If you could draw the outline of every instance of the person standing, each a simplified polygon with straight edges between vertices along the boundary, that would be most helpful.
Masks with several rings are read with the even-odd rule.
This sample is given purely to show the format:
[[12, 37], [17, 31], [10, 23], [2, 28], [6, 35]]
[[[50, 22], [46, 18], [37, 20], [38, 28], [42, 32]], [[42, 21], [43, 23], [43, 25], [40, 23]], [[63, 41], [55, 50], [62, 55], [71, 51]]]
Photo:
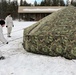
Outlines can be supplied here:
[[7, 18], [6, 16], [5, 21], [7, 29], [7, 36], [10, 37], [11, 37], [10, 34], [11, 36], [12, 27], [14, 27], [13, 20], [11, 16], [11, 13], [8, 13]]

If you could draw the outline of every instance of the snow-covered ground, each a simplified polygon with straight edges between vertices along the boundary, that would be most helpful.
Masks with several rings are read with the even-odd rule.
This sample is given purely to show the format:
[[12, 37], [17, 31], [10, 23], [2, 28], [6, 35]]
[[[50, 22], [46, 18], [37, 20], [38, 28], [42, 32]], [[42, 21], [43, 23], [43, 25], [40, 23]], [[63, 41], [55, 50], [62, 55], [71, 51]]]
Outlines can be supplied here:
[[23, 40], [22, 36], [23, 38], [23, 29], [35, 23], [36, 22], [22, 22], [14, 21], [14, 26], [11, 36], [12, 36], [11, 38], [7, 38], [6, 32], [7, 33], [6, 27], [3, 28], [5, 38], [9, 41], [9, 44], [5, 45], [2, 45], [1, 41], [0, 44], [0, 51], [3, 53], [1, 54], [7, 58], [3, 60], [0, 60], [0, 75], [76, 75], [76, 60], [68, 60], [64, 58], [60, 57], [55, 57], [39, 55], [27, 52], [27, 51], [23, 49], [22, 44]]

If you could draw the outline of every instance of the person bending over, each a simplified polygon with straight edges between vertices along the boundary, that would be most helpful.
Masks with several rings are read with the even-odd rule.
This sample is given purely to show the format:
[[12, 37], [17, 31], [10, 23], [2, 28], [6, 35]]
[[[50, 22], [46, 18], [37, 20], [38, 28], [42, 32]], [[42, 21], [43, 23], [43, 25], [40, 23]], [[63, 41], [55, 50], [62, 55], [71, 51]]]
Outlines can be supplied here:
[[[4, 38], [2, 27], [3, 28], [5, 24], [5, 21], [4, 20], [0, 20], [0, 41], [4, 44], [8, 44], [7, 40]], [[2, 56], [2, 52], [0, 50], [0, 60], [6, 59], [4, 58], [6, 57]]]
[[5, 25], [5, 21], [4, 20], [0, 20], [0, 41], [4, 44], [8, 44], [8, 43], [3, 34], [3, 28]]

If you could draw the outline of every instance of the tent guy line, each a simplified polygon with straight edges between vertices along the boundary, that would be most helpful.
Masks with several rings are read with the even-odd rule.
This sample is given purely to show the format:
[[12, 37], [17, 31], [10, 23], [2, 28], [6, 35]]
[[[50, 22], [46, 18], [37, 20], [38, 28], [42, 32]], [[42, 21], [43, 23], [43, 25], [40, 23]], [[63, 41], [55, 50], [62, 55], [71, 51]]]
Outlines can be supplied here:
[[[9, 41], [9, 42], [13, 42], [13, 41], [23, 38], [21, 37], [17, 38], [16, 38]], [[7, 45], [5, 44], [0, 44], [0, 47]]]

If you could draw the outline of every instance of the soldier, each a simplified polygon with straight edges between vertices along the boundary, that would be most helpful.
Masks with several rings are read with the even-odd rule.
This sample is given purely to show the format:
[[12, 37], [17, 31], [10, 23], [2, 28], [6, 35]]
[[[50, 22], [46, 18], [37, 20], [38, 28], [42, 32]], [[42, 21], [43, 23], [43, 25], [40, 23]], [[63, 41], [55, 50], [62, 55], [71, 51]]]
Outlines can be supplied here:
[[71, 1], [73, 0], [68, 0], [68, 4], [71, 5]]
[[[4, 20], [0, 20], [0, 41], [4, 44], [8, 44], [7, 40], [4, 38], [2, 27], [4, 27], [5, 23], [5, 21]], [[2, 52], [0, 52], [0, 60], [6, 59], [4, 58], [6, 57], [2, 56]]]
[[13, 26], [14, 28], [13, 21], [13, 20], [11, 16], [11, 13], [8, 13], [7, 17], [5, 19], [7, 30], [7, 36], [10, 37], [12, 36], [10, 36], [12, 29]]
[[2, 27], [4, 27], [5, 23], [5, 21], [4, 20], [0, 20], [0, 41], [4, 44], [8, 44], [7, 40], [4, 38]]

